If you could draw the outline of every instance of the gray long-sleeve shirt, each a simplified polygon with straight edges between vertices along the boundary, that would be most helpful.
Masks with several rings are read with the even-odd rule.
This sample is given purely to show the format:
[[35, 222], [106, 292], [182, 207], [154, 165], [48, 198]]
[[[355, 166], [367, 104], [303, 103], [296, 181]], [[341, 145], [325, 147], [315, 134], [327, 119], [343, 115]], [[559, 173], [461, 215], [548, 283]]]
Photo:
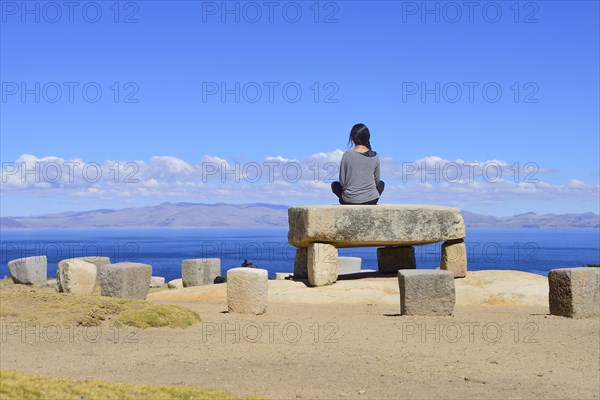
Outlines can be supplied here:
[[353, 148], [345, 152], [342, 157], [339, 174], [339, 181], [343, 189], [342, 195], [342, 199], [346, 202], [355, 204], [368, 202], [379, 198], [379, 193], [376, 187], [380, 180], [380, 161], [376, 152], [370, 151], [363, 153], [356, 152]]

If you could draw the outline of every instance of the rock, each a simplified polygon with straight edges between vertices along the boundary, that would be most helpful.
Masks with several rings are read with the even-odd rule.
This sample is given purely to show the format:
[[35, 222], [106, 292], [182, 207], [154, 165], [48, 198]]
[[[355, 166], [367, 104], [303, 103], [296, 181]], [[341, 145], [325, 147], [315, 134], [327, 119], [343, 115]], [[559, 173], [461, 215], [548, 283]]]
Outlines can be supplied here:
[[414, 247], [410, 246], [402, 246], [400, 247], [390, 247], [378, 248], [377, 251], [378, 269], [380, 273], [385, 274], [397, 273], [401, 269], [416, 269], [416, 263]]
[[292, 276], [292, 274], [290, 273], [277, 272], [276, 274], [275, 272], [275, 280], [281, 280], [290, 279]]
[[167, 287], [170, 289], [178, 289], [183, 288], [183, 283], [181, 278], [177, 279], [175, 279], [170, 281], [167, 283]]
[[563, 268], [550, 270], [548, 275], [549, 289], [549, 306], [551, 314], [573, 318], [581, 318], [596, 317], [600, 315], [600, 268], [588, 267], [581, 267], [579, 268]]
[[307, 263], [308, 280], [310, 286], [323, 286], [332, 284], [336, 282], [338, 275], [338, 253], [337, 248], [330, 244], [322, 243], [311, 243], [308, 248]]
[[268, 271], [263, 269], [245, 268], [240, 267], [231, 269], [227, 271], [227, 300], [228, 310], [230, 313], [253, 314], [258, 315], [266, 312], [268, 293]]
[[80, 259], [89, 263], [94, 264], [97, 268], [96, 283], [94, 284], [99, 285], [100, 285], [101, 272], [101, 268], [104, 264], [105, 265], [112, 263], [109, 257], [99, 256], [84, 256], [82, 257], [76, 257], [73, 259]]
[[346, 257], [338, 256], [338, 275], [356, 273], [361, 271], [361, 267], [362, 259], [359, 257]]
[[305, 279], [308, 277], [307, 264], [308, 248], [298, 248], [296, 251], [294, 263], [294, 279]]
[[85, 261], [81, 258], [74, 258], [72, 259], [63, 260], [58, 263], [56, 285], [57, 291], [61, 292], [85, 295], [91, 294], [94, 290], [96, 282], [97, 272], [97, 266], [91, 263]]
[[15, 284], [22, 284], [43, 286], [47, 284], [47, 256], [32, 256], [16, 259], [8, 262], [8, 269], [12, 279]]
[[434, 270], [400, 270], [398, 273], [401, 315], [444, 316], [448, 316], [452, 314], [455, 303], [455, 295], [454, 274], [448, 271]]
[[164, 286], [165, 282], [165, 278], [164, 277], [152, 276], [151, 279], [150, 284], [150, 288], [158, 288]]
[[119, 262], [121, 263], [108, 264], [101, 267], [102, 271], [101, 282], [101, 294], [104, 296], [142, 300], [146, 298], [150, 285], [152, 274], [152, 267], [148, 264], [129, 262]]
[[453, 273], [455, 278], [462, 278], [466, 276], [467, 272], [467, 261], [466, 248], [464, 240], [458, 240], [456, 241], [448, 241], [442, 244], [442, 251], [440, 263], [440, 269], [449, 271]]
[[187, 259], [182, 261], [182, 279], [184, 287], [197, 286], [212, 284], [217, 276], [221, 275], [220, 258], [198, 258], [196, 259]]
[[289, 229], [288, 234], [288, 242], [297, 247], [305, 247], [314, 242], [330, 243], [336, 247], [401, 246], [432, 243], [465, 238], [465, 227], [460, 209], [453, 207], [399, 204], [397, 205], [379, 205], [375, 206], [345, 205], [289, 207], [288, 212]]

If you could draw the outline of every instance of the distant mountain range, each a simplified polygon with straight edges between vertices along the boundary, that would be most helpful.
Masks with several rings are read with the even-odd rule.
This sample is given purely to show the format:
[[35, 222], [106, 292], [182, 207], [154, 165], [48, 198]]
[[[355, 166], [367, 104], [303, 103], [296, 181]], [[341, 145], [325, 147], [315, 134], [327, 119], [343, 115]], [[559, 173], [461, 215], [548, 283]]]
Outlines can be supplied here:
[[468, 227], [496, 227], [519, 228], [600, 228], [600, 216], [591, 212], [576, 214], [541, 214], [539, 215], [534, 212], [529, 212], [508, 217], [497, 217], [478, 214], [462, 210], [461, 213], [465, 222]]
[[[259, 203], [253, 204], [231, 204], [174, 203], [166, 202], [156, 206], [119, 209], [104, 209], [82, 212], [68, 212], [22, 217], [0, 217], [0, 229], [17, 228], [151, 228], [164, 227], [232, 227], [247, 228], [288, 227], [287, 211], [288, 206]], [[462, 214], [467, 227], [551, 228], [600, 228], [600, 216], [591, 212], [579, 214], [538, 214], [530, 212], [509, 217], [497, 217], [478, 214], [463, 210]]]

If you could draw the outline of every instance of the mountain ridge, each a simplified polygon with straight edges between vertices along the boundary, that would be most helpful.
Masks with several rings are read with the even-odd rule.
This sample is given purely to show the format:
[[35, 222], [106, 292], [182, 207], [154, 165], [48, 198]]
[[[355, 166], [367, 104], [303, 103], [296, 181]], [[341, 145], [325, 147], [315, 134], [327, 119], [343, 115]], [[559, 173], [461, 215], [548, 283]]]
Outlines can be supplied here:
[[[164, 202], [156, 206], [133, 207], [118, 209], [101, 209], [85, 211], [70, 211], [21, 217], [0, 217], [0, 229], [61, 228], [146, 228], [169, 227], [175, 228], [212, 227], [262, 228], [288, 227], [287, 212], [289, 206], [276, 204], [260, 203], [234, 204], [226, 203], [200, 203], [180, 202], [176, 203]], [[467, 227], [541, 228], [600, 228], [600, 216], [592, 212], [561, 214], [538, 214], [532, 211], [508, 217], [498, 217], [461, 210]]]

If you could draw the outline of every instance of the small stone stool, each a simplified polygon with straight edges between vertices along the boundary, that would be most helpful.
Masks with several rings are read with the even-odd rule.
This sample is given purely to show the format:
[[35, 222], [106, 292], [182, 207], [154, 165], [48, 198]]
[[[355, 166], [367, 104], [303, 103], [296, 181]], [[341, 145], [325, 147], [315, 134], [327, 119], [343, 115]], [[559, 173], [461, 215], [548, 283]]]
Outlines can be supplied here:
[[455, 295], [454, 274], [448, 271], [434, 270], [399, 270], [398, 275], [400, 298], [400, 305], [401, 315], [442, 316], [448, 316], [452, 314], [455, 303]]
[[102, 273], [100, 285], [101, 285], [101, 295], [105, 296], [131, 299], [144, 300], [148, 293], [152, 275], [152, 268], [149, 264], [130, 262], [119, 262], [121, 263], [108, 264], [101, 267]]
[[549, 306], [551, 314], [573, 318], [579, 318], [598, 317], [600, 314], [600, 268], [594, 267], [581, 267], [579, 268], [563, 268], [550, 270], [548, 275], [549, 287]]
[[330, 244], [322, 243], [311, 243], [308, 248], [307, 261], [308, 282], [310, 286], [323, 286], [332, 284], [337, 281], [338, 273], [338, 251], [336, 247]]
[[86, 295], [93, 293], [96, 283], [98, 272], [97, 266], [89, 262], [84, 261], [83, 258], [76, 258], [59, 261], [56, 276], [56, 288], [58, 292], [72, 293]]
[[151, 277], [150, 288], [158, 288], [164, 286], [165, 282], [165, 277], [153, 276]]
[[184, 287], [208, 285], [209, 284], [213, 284], [216, 277], [221, 275], [221, 267], [219, 258], [199, 258], [195, 259], [187, 259], [182, 261], [182, 281]]
[[381, 274], [390, 274], [395, 273], [402, 269], [416, 269], [416, 263], [414, 247], [410, 246], [388, 246], [390, 247], [377, 248], [378, 269]]
[[12, 279], [15, 284], [20, 284], [35, 285], [39, 286], [46, 285], [48, 280], [47, 275], [47, 256], [31, 256], [13, 260], [8, 262], [8, 269]]
[[268, 293], [268, 274], [267, 270], [261, 269], [240, 267], [231, 269], [227, 271], [227, 300], [228, 310], [230, 313], [253, 314], [258, 315], [266, 313]]
[[348, 257], [338, 256], [338, 275], [357, 273], [361, 271], [361, 267], [362, 259], [359, 257]]
[[175, 279], [168, 282], [167, 285], [169, 289], [179, 289], [183, 288], [183, 285], [182, 280], [180, 277], [179, 279]]
[[95, 265], [97, 268], [96, 280], [95, 285], [100, 285], [101, 273], [101, 268], [104, 264], [105, 265], [112, 263], [109, 257], [101, 256], [83, 256], [81, 257], [76, 257], [73, 259], [77, 259], [82, 260]]

